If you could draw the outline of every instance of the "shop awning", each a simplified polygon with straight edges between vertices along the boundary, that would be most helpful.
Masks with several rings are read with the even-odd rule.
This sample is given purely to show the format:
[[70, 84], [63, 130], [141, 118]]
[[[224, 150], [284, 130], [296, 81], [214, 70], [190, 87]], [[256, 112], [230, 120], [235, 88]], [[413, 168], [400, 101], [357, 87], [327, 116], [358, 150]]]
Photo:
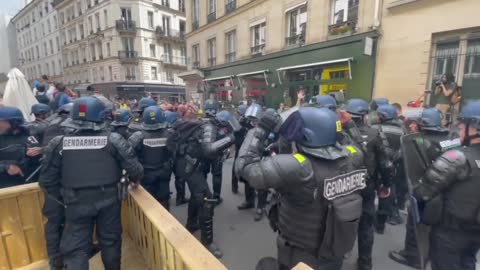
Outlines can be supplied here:
[[252, 75], [261, 74], [263, 73], [264, 75], [266, 72], [270, 72], [269, 71], [267, 68], [266, 70], [262, 70], [256, 71], [245, 73], [238, 74], [235, 76], [239, 77]]
[[306, 68], [308, 67], [321, 66], [339, 63], [346, 62], [348, 62], [349, 70], [349, 78], [352, 79], [351, 65], [351, 61], [355, 60], [354, 59], [353, 57], [348, 57], [350, 58], [346, 58], [331, 60], [306, 64], [292, 66], [282, 67], [278, 69], [277, 70], [280, 82], [281, 82], [280, 71], [285, 71], [295, 69]]
[[204, 79], [205, 82], [209, 81], [222, 80], [231, 79], [233, 76], [234, 75], [231, 75], [227, 76], [217, 77]]

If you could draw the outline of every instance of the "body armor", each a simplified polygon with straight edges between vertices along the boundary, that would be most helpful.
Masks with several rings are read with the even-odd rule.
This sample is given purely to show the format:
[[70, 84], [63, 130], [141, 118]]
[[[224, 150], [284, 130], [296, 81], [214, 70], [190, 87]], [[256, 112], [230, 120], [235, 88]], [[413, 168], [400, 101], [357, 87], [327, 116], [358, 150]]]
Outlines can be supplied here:
[[[85, 188], [109, 185], [115, 184], [121, 179], [121, 169], [116, 159], [112, 154], [112, 146], [110, 140], [110, 133], [106, 132], [83, 132], [76, 136], [72, 135], [68, 135], [63, 138], [62, 157], [62, 176], [61, 183], [63, 187], [75, 189], [80, 188]], [[89, 168], [89, 170], [84, 170], [84, 168]]]
[[149, 131], [142, 130], [143, 137], [142, 146], [142, 153], [141, 155], [142, 159], [142, 163], [145, 169], [158, 169], [164, 167], [169, 167], [167, 163], [170, 161], [170, 156], [166, 146], [167, 136], [167, 130], [163, 129], [159, 129], [161, 130]]

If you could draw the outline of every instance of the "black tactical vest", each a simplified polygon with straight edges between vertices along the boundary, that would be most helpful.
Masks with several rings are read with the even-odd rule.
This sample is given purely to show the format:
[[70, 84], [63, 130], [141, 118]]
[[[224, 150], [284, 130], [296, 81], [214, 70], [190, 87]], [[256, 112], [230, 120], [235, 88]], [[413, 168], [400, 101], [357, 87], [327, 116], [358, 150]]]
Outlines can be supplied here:
[[61, 117], [63, 116], [58, 115], [57, 116], [53, 118], [50, 122], [43, 135], [43, 137], [42, 146], [46, 146], [53, 138], [60, 135], [64, 135], [64, 130], [62, 126], [61, 125], [67, 118], [67, 116]]
[[320, 159], [308, 156], [313, 166], [315, 182], [302, 186], [302, 189], [282, 192], [279, 210], [279, 219], [278, 226], [280, 233], [285, 240], [294, 246], [302, 248], [312, 253], [316, 253], [320, 247], [325, 229], [325, 221], [329, 202], [322, 196], [323, 190], [316, 189], [323, 186], [325, 180], [347, 172], [353, 168], [347, 158], [343, 158], [335, 160], [330, 160]]
[[4, 135], [0, 137], [0, 161], [11, 161], [20, 162], [25, 159], [25, 156], [27, 148], [27, 136], [19, 135]]
[[109, 185], [119, 182], [121, 177], [121, 168], [112, 153], [113, 147], [110, 141], [110, 133], [105, 131], [99, 132], [92, 132], [88, 131], [73, 135], [67, 135], [63, 138], [62, 145], [62, 176], [61, 183], [63, 187], [76, 189]]
[[453, 142], [453, 140], [451, 140], [450, 141], [448, 132], [446, 132], [424, 131], [424, 137], [427, 141], [426, 144], [427, 154], [430, 160], [434, 160], [439, 157], [442, 153], [448, 150], [449, 150], [447, 145], [444, 143], [451, 144], [448, 142]]
[[480, 230], [480, 197], [479, 193], [480, 189], [480, 146], [476, 145], [461, 149], [467, 159], [471, 169], [471, 173], [467, 179], [455, 183], [446, 193], [444, 198], [445, 202], [445, 208], [447, 215], [453, 216], [466, 223], [466, 225], [472, 224], [476, 224]]
[[169, 153], [166, 146], [167, 138], [167, 129], [161, 129], [159, 130], [151, 131], [141, 130], [144, 137], [142, 144], [142, 164], [145, 169], [158, 169], [164, 167], [170, 158]]
[[379, 129], [386, 137], [390, 146], [394, 151], [398, 151], [400, 148], [400, 139], [405, 133], [404, 129], [400, 126], [392, 124], [388, 124], [386, 123], [378, 126], [374, 126], [374, 127]]

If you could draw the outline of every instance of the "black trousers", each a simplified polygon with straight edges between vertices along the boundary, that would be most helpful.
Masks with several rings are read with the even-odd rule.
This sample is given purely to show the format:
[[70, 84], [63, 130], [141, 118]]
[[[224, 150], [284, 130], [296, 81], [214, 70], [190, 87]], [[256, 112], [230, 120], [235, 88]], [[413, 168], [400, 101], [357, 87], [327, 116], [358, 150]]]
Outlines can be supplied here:
[[416, 262], [420, 260], [419, 253], [415, 231], [415, 222], [412, 213], [411, 209], [409, 207], [406, 225], [406, 231], [404, 245], [404, 251], [407, 257], [407, 259], [413, 262]]
[[284, 238], [279, 235], [277, 238], [277, 258], [279, 266], [278, 270], [289, 270], [296, 266], [298, 263], [302, 262], [306, 264], [315, 270], [341, 270], [343, 262], [343, 258], [335, 259], [330, 259], [320, 258], [314, 254], [303, 249], [290, 245]]
[[47, 249], [47, 252], [49, 259], [54, 260], [61, 256], [60, 247], [60, 241], [65, 221], [65, 210], [64, 206], [59, 203], [63, 201], [59, 191], [50, 190], [44, 197], [45, 199], [43, 208], [42, 213], [47, 219], [45, 226], [45, 237]]
[[144, 177], [142, 181], [142, 186], [158, 201], [162, 204], [162, 206], [169, 210], [169, 201], [171, 192], [170, 191], [170, 183], [171, 169], [161, 169], [153, 170], [145, 169], [144, 173]]
[[187, 226], [191, 226], [196, 224], [200, 224], [201, 234], [201, 242], [205, 245], [211, 244], [213, 241], [213, 227], [214, 203], [210, 200], [214, 199], [208, 185], [206, 176], [203, 169], [196, 169], [187, 179], [187, 183], [191, 192], [191, 196], [188, 205], [188, 211]]
[[174, 168], [175, 181], [176, 197], [177, 199], [181, 198], [185, 198], [186, 194], [186, 174], [185, 172], [186, 162], [185, 158], [181, 157], [177, 157], [175, 161]]
[[[252, 187], [250, 185], [247, 181], [244, 181], [245, 187], [245, 198], [247, 203], [253, 205], [255, 205], [255, 189]], [[268, 191], [266, 190], [258, 190], [256, 191], [257, 195], [257, 208], [262, 209], [266, 207], [267, 201]]]
[[222, 180], [222, 176], [223, 164], [222, 157], [220, 157], [206, 164], [204, 168], [205, 168], [205, 175], [209, 175], [207, 174], [211, 171], [212, 177], [213, 197], [217, 199], [221, 197]]
[[360, 218], [357, 237], [358, 237], [358, 247], [359, 261], [363, 261], [371, 263], [373, 246], [374, 242], [374, 232], [375, 210], [375, 189], [373, 185], [369, 185], [361, 192], [362, 198], [362, 214]]
[[469, 232], [458, 229], [448, 228], [440, 225], [438, 226], [433, 226], [430, 235], [430, 257], [432, 270], [475, 270], [476, 266], [476, 255], [480, 248], [480, 230], [473, 232]]
[[64, 192], [64, 200], [67, 207], [65, 210], [65, 227], [62, 235], [60, 247], [67, 270], [86, 270], [90, 267], [88, 262], [92, 246], [92, 236], [95, 224], [96, 226], [96, 234], [101, 251], [101, 255], [102, 261], [106, 270], [120, 270], [121, 258], [122, 225], [121, 222], [121, 203], [118, 198], [117, 186], [105, 188], [95, 188], [73, 191]]

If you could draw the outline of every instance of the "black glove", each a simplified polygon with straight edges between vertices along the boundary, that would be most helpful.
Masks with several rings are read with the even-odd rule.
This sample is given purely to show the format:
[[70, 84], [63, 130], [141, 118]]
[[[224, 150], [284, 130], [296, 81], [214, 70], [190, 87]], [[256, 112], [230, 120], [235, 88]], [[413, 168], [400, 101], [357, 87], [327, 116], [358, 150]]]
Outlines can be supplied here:
[[275, 114], [274, 113], [266, 112], [260, 119], [258, 126], [264, 129], [267, 133], [267, 134], [275, 130], [280, 121], [279, 117]]

